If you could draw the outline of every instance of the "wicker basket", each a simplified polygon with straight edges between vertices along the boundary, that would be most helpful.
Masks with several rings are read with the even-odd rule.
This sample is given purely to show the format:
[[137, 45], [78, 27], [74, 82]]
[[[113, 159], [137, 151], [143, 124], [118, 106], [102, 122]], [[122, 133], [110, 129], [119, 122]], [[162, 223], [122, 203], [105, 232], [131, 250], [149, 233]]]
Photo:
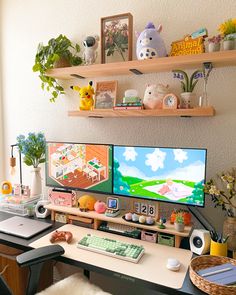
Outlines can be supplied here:
[[216, 284], [207, 280], [199, 275], [198, 276], [197, 271], [210, 267], [216, 266], [219, 265], [226, 263], [230, 263], [234, 265], [236, 265], [236, 260], [234, 259], [218, 256], [204, 255], [192, 259], [190, 265], [189, 274], [190, 272], [190, 278], [193, 284], [198, 288], [208, 294], [215, 295], [236, 295], [236, 286], [229, 286]]

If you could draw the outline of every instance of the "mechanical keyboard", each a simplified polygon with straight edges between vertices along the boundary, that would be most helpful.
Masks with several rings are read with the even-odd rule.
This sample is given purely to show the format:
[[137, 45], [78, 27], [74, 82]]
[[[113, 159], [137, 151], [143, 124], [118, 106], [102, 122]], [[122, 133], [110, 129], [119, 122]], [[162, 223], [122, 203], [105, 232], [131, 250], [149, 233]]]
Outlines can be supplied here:
[[104, 222], [99, 226], [99, 230], [115, 233], [121, 234], [121, 235], [130, 237], [138, 239], [142, 238], [141, 237], [141, 230], [136, 228], [137, 227], [127, 225], [110, 222]]
[[114, 257], [120, 259], [136, 263], [138, 263], [138, 262], [144, 253], [144, 248], [145, 247], [134, 244], [129, 243], [125, 243], [120, 241], [107, 238], [104, 238], [93, 235], [88, 234], [80, 240], [77, 245], [78, 248], [84, 249], [86, 250], [95, 252]]

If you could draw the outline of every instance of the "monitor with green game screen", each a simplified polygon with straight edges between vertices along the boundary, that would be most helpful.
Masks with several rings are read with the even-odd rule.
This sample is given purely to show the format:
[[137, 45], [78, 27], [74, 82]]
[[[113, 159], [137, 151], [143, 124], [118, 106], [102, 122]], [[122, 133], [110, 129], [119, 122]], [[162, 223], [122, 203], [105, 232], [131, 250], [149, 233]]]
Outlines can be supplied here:
[[206, 149], [196, 148], [175, 148], [128, 146], [113, 146], [113, 193], [122, 196], [175, 203], [203, 207], [204, 205], [204, 190], [206, 163]]
[[68, 143], [70, 142], [46, 142], [46, 185], [56, 188], [80, 190], [86, 190], [91, 191], [112, 194], [112, 145], [100, 144]]

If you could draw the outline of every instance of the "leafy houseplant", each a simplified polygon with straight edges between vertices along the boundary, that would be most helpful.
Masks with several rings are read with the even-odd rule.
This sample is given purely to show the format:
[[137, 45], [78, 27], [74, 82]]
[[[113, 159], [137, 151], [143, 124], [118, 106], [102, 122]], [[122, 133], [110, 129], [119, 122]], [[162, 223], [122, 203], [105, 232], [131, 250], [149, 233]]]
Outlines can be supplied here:
[[31, 196], [41, 195], [42, 191], [42, 184], [40, 172], [40, 167], [37, 166], [41, 163], [44, 163], [46, 159], [45, 160], [46, 141], [43, 133], [39, 132], [40, 133], [29, 133], [27, 138], [23, 135], [19, 135], [17, 138], [17, 144], [20, 151], [24, 156], [23, 161], [27, 166], [33, 166], [32, 173], [33, 178], [32, 176], [31, 192]]
[[45, 161], [45, 155], [46, 141], [43, 133], [39, 132], [41, 133], [35, 134], [37, 133], [29, 133], [27, 138], [23, 135], [19, 135], [17, 138], [17, 144], [20, 151], [24, 156], [23, 161], [27, 166], [32, 166], [36, 169], [40, 163], [44, 163]]
[[181, 105], [182, 108], [190, 108], [191, 106], [191, 101], [193, 97], [192, 93], [199, 80], [198, 79], [202, 77], [203, 77], [203, 75], [202, 70], [199, 70], [199, 69], [193, 72], [190, 76], [189, 78], [188, 74], [185, 71], [177, 69], [172, 71], [174, 74], [174, 78], [176, 78], [180, 80], [182, 92], [181, 95], [182, 100]]
[[50, 92], [52, 97], [50, 99], [51, 102], [55, 102], [55, 100], [60, 94], [64, 94], [64, 88], [59, 84], [55, 78], [46, 76], [46, 71], [49, 69], [54, 68], [55, 64], [59, 62], [60, 60], [64, 60], [68, 61], [67, 66], [74, 66], [82, 64], [82, 59], [77, 55], [80, 51], [80, 46], [76, 43], [74, 47], [71, 41], [65, 36], [61, 34], [57, 38], [53, 38], [49, 40], [47, 45], [44, 46], [42, 43], [39, 44], [35, 58], [35, 63], [33, 67], [33, 72], [39, 72], [39, 77], [42, 81], [41, 88]]
[[175, 218], [175, 224], [174, 222], [175, 226], [175, 229], [180, 232], [184, 231], [184, 225], [185, 227], [184, 221], [184, 217], [182, 212], [181, 212], [177, 213], [177, 214]]
[[215, 204], [215, 207], [220, 207], [226, 212], [229, 217], [236, 217], [236, 188], [235, 184], [236, 180], [236, 169], [234, 168], [230, 171], [225, 173], [221, 173], [221, 175], [217, 175], [220, 182], [217, 187], [217, 185], [213, 179], [209, 179], [211, 180], [206, 183], [204, 190], [204, 192], [210, 195], [212, 199], [212, 200]]
[[192, 73], [190, 77], [188, 75], [185, 71], [176, 69], [178, 70], [173, 70], [174, 76], [174, 78], [176, 78], [180, 80], [182, 92], [193, 92], [193, 91], [195, 87], [198, 82], [198, 79], [202, 77], [202, 70], [197, 70]]

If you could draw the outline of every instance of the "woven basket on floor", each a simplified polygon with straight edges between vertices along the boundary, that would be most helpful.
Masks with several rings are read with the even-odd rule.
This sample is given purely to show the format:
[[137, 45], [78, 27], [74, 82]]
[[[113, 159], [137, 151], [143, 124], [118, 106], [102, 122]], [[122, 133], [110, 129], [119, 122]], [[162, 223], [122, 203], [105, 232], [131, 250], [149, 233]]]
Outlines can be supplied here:
[[204, 255], [192, 259], [190, 265], [189, 274], [190, 272], [190, 278], [192, 282], [196, 287], [205, 292], [208, 294], [215, 295], [236, 295], [236, 286], [229, 286], [216, 284], [207, 280], [203, 277], [197, 274], [197, 271], [210, 267], [216, 266], [219, 265], [226, 263], [230, 263], [234, 265], [236, 265], [236, 260], [234, 259], [218, 256]]

